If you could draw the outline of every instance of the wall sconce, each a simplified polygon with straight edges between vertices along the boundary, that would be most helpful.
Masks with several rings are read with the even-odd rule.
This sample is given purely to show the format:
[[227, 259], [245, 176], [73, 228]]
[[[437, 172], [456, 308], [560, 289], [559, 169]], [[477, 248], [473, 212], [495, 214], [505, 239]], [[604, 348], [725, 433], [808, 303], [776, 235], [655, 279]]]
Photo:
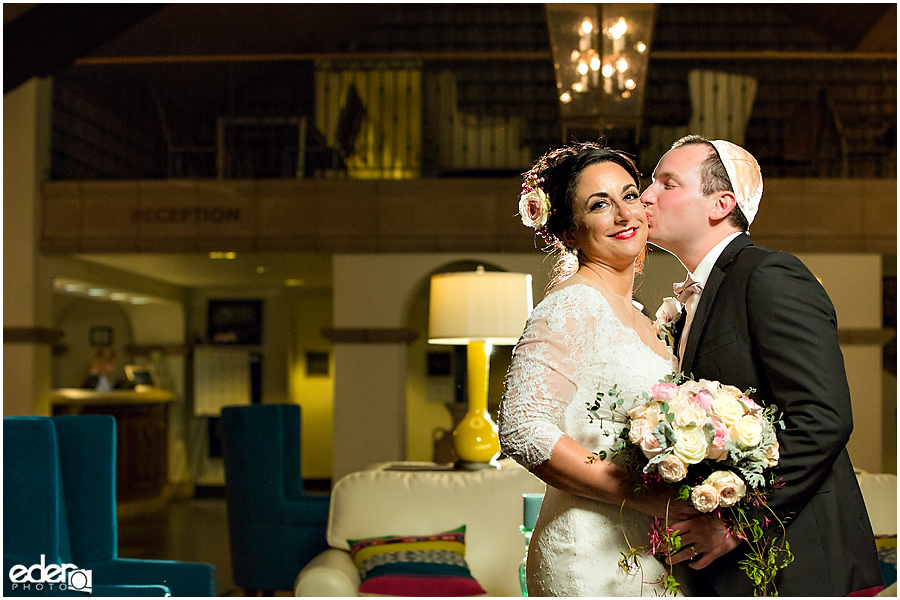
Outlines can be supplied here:
[[633, 3], [572, 4], [547, 3], [545, 7], [553, 55], [564, 141], [571, 129], [594, 130], [601, 134], [604, 130], [623, 127], [635, 129], [635, 141], [639, 141], [647, 69], [657, 4]]

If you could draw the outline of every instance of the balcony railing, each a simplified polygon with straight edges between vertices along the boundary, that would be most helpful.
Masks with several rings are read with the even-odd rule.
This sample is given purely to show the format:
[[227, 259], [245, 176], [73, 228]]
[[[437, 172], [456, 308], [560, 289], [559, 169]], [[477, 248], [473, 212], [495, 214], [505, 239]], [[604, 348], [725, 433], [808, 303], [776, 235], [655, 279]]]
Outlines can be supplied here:
[[[120, 65], [81, 63], [54, 78], [53, 179], [268, 178], [336, 177], [390, 179], [442, 176], [514, 175], [525, 171], [537, 156], [562, 142], [553, 66], [548, 52], [485, 52], [480, 54], [360, 55], [346, 58], [278, 57], [255, 60], [220, 60]], [[744, 140], [769, 177], [896, 177], [896, 59], [889, 56], [701, 54], [651, 53], [644, 114], [637, 144], [632, 131], [605, 130], [606, 143], [635, 153], [645, 174], [670, 143], [697, 123], [698, 100], [691, 73], [700, 70], [754, 81], [754, 92], [741, 108], [733, 102], [704, 104], [702, 119], [728, 120], [728, 111], [747, 109]]]

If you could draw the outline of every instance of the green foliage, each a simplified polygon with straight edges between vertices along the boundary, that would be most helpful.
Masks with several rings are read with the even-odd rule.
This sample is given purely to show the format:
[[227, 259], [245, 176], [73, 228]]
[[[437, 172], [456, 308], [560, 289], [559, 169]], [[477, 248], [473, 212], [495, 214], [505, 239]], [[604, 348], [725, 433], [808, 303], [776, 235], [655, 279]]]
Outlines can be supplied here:
[[[750, 550], [743, 559], [739, 560], [739, 568], [750, 578], [754, 586], [754, 596], [778, 596], [778, 591], [774, 581], [778, 571], [787, 566], [794, 560], [789, 543], [782, 537], [782, 545], [778, 545], [779, 539], [765, 535], [766, 531], [757, 519], [749, 519], [743, 508], [737, 506], [731, 508], [733, 519], [731, 524], [732, 532], [735, 536], [747, 542]], [[780, 530], [784, 531], [783, 525]]]

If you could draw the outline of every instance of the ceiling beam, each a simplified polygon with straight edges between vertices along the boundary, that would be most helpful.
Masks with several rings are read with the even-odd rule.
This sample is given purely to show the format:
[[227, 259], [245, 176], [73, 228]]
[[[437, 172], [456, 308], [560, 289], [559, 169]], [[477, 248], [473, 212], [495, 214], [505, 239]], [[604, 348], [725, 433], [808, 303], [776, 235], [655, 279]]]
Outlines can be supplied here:
[[[451, 51], [447, 52], [391, 52], [313, 53], [245, 54], [205, 54], [134, 56], [97, 56], [80, 58], [73, 61], [76, 66], [159, 64], [215, 63], [244, 62], [296, 62], [321, 60], [326, 61], [482, 61], [505, 60], [552, 60], [552, 54], [547, 51]], [[897, 52], [841, 52], [801, 51], [651, 51], [650, 58], [657, 60], [840, 60], [896, 60]]]
[[4, 71], [3, 78], [4, 94], [16, 88], [33, 77], [46, 77], [69, 65], [76, 59], [93, 51], [104, 43], [166, 6], [166, 4], [76, 4], [54, 3], [50, 4], [39, 4], [4, 24], [3, 31]]

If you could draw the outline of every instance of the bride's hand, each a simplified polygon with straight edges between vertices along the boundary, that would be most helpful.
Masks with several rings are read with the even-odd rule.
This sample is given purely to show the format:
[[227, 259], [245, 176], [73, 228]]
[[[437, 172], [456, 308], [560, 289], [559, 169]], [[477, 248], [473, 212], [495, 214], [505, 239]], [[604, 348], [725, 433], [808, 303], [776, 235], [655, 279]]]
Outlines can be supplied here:
[[687, 520], [702, 514], [688, 501], [675, 499], [672, 488], [660, 485], [651, 487], [645, 490], [637, 496], [625, 501], [628, 507], [651, 516], [666, 519], [669, 523]]

